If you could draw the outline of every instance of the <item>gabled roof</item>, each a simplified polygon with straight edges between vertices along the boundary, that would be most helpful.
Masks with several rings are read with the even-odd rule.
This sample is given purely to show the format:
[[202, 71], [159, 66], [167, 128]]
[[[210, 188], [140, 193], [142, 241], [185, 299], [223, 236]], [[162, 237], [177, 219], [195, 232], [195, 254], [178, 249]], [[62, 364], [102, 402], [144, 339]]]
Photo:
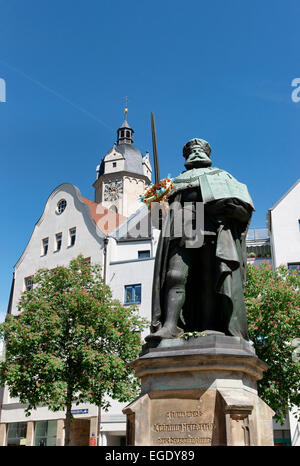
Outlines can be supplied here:
[[89, 207], [91, 215], [98, 228], [106, 235], [110, 234], [114, 230], [120, 226], [121, 224], [127, 220], [127, 217], [121, 215], [117, 213], [110, 209], [104, 207], [100, 204], [98, 204], [82, 196], [81, 196], [84, 203]]
[[[105, 225], [101, 229], [92, 214], [91, 208], [87, 209], [88, 205], [84, 200], [91, 202], [81, 196], [79, 189], [75, 186], [69, 183], [63, 183], [53, 190], [48, 199], [46, 203], [42, 214], [36, 223], [34, 227], [33, 231], [21, 256], [15, 265], [15, 268], [19, 266], [22, 262], [27, 252], [29, 244], [34, 234], [37, 230], [49, 211], [49, 205], [51, 200], [57, 193], [62, 191], [67, 192], [73, 197], [76, 206], [78, 210], [82, 212], [84, 219], [86, 225], [92, 235], [99, 239], [104, 239], [106, 234]], [[116, 215], [113, 211], [112, 215]]]
[[270, 211], [275, 209], [278, 205], [292, 190], [300, 183], [300, 179], [298, 179], [294, 184], [280, 199], [269, 209], [268, 210]]

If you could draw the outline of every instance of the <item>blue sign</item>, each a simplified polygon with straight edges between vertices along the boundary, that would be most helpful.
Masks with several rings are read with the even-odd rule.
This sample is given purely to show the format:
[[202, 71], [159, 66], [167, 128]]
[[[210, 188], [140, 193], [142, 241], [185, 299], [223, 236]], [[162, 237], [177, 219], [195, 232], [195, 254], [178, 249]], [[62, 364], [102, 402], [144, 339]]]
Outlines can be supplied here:
[[88, 409], [74, 409], [76, 410], [71, 410], [71, 413], [74, 414], [86, 414], [88, 413]]

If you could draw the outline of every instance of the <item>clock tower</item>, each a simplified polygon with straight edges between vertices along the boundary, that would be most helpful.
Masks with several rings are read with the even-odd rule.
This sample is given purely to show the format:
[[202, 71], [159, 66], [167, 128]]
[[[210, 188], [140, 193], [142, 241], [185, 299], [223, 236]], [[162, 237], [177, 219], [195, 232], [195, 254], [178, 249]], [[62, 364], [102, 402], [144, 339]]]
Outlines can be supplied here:
[[123, 123], [117, 131], [117, 141], [107, 154], [103, 158], [101, 162], [97, 167], [97, 179], [94, 184], [95, 192], [95, 202], [107, 207], [124, 216], [128, 217], [136, 211], [141, 205], [139, 199], [139, 195], [143, 193], [148, 185], [151, 183], [151, 177], [152, 169], [148, 152], [143, 156], [141, 152], [133, 145], [133, 137], [134, 131], [130, 126], [127, 120], [127, 108], [125, 108], [125, 118]]

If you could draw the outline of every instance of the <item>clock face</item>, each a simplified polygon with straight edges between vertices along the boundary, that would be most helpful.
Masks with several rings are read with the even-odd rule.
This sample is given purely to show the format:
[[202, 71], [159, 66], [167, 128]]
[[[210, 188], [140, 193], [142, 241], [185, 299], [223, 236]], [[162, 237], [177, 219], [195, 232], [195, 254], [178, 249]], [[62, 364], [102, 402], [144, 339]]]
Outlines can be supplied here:
[[109, 183], [110, 184], [105, 184], [104, 189], [104, 201], [113, 201], [118, 199], [122, 193], [122, 181], [120, 180], [116, 180]]

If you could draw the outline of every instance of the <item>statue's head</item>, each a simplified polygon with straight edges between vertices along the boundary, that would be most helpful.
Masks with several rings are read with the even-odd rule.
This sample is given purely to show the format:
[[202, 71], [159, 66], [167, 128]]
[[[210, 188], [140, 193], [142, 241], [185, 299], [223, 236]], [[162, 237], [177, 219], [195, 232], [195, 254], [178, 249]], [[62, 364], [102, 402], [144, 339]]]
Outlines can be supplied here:
[[202, 139], [195, 138], [189, 141], [184, 145], [183, 150], [183, 155], [186, 159], [185, 166], [188, 170], [194, 168], [205, 167], [209, 167], [212, 163], [210, 158], [211, 148], [208, 142]]

